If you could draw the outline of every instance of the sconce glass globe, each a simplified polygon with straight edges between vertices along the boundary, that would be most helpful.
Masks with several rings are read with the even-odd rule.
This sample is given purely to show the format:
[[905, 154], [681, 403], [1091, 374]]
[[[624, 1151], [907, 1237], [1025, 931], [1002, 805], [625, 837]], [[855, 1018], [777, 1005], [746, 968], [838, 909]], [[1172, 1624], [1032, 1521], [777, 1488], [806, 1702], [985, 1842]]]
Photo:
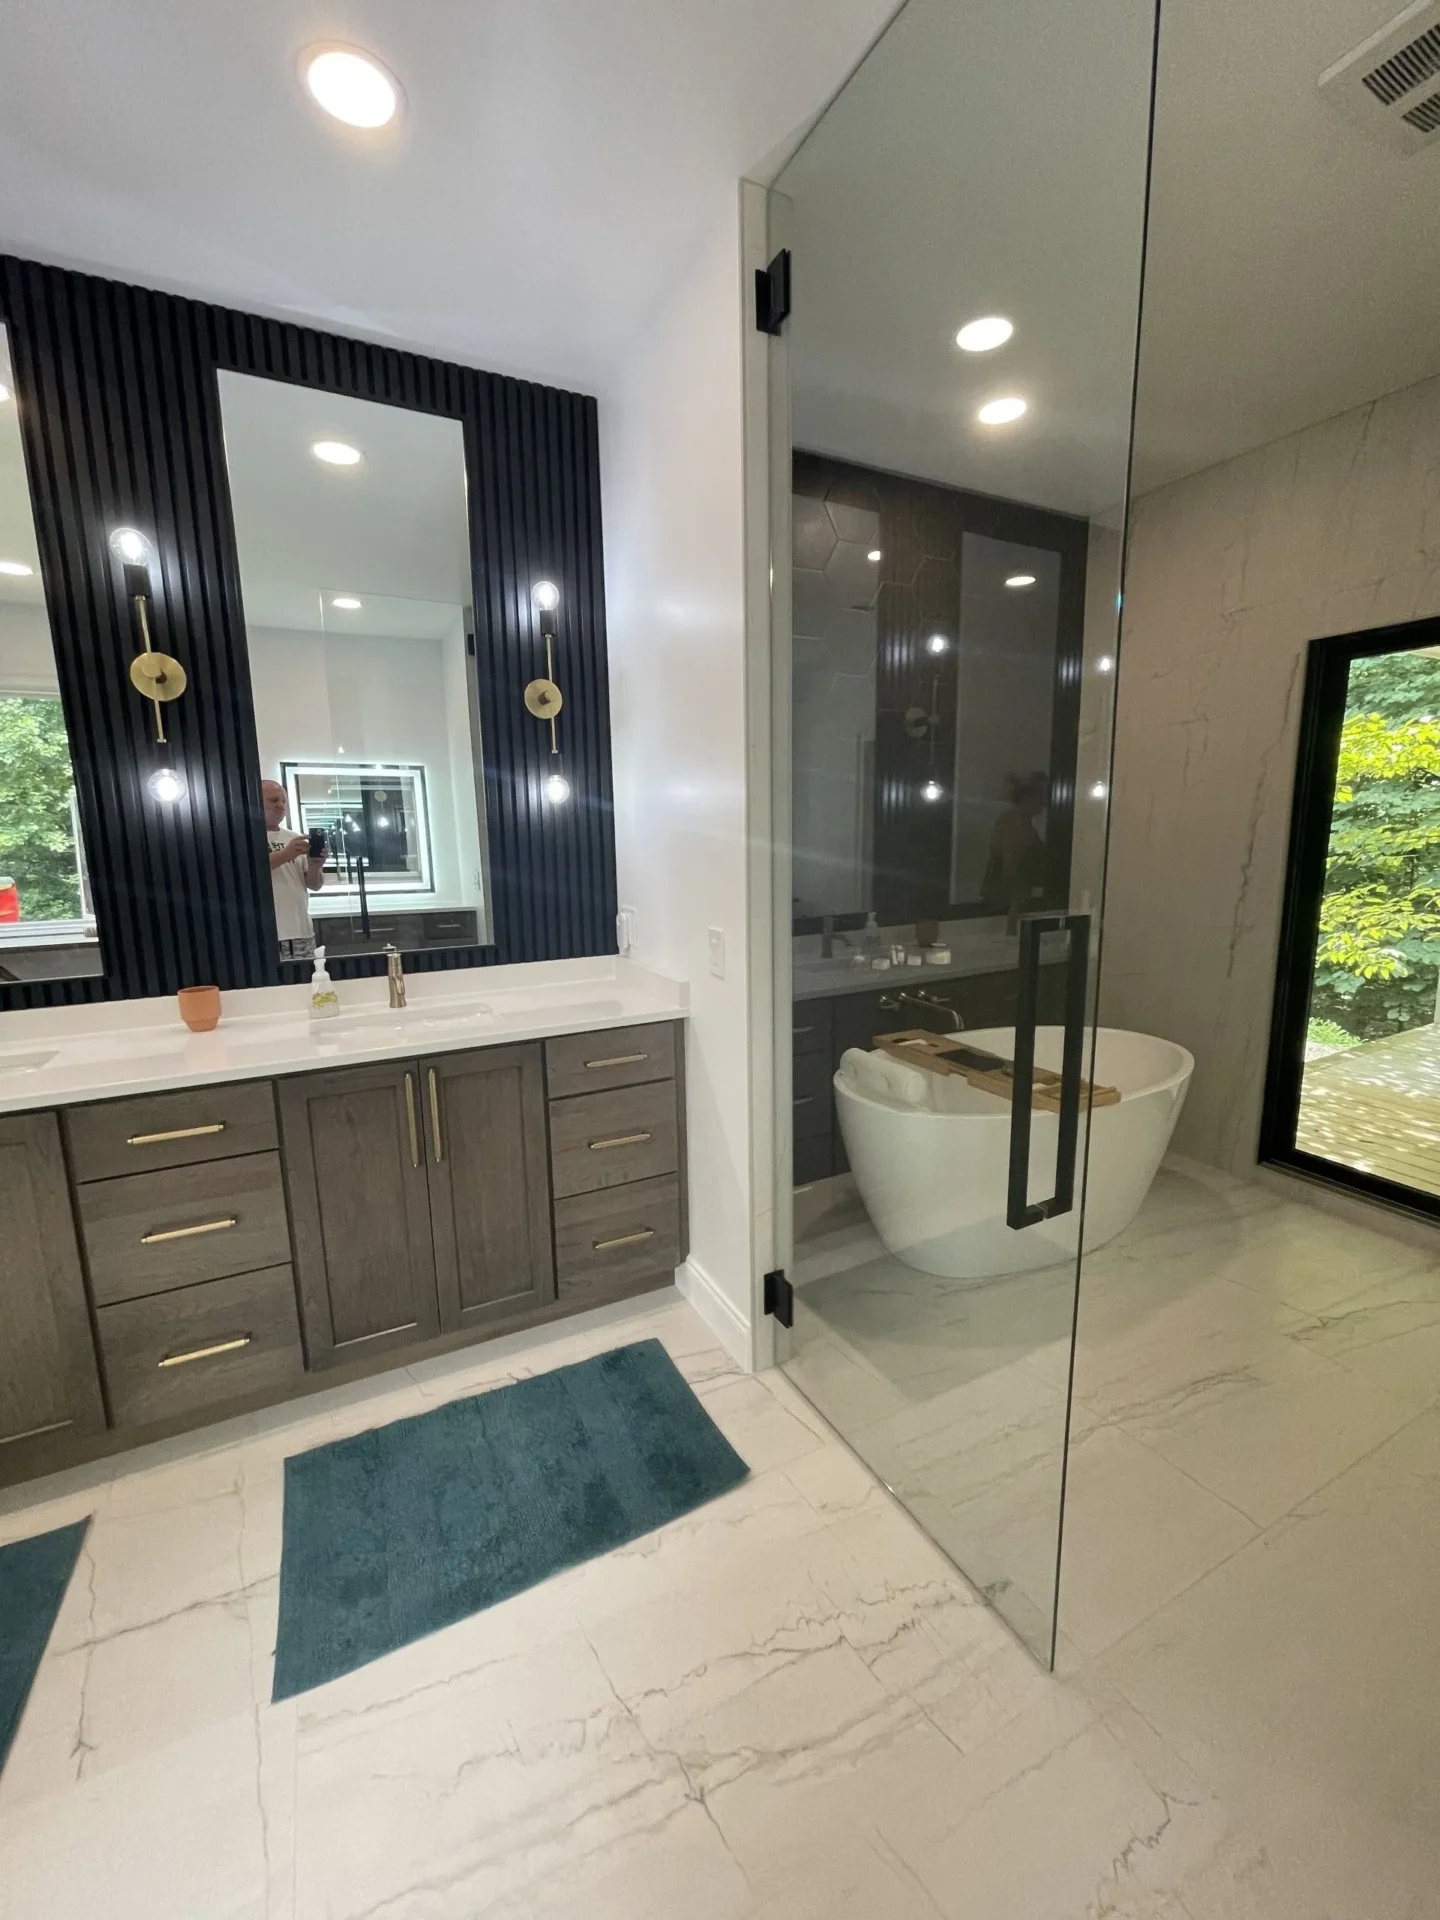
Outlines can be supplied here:
[[552, 804], [562, 804], [570, 799], [571, 787], [569, 782], [561, 773], [551, 773], [544, 782], [545, 798]]
[[540, 580], [533, 585], [531, 596], [534, 606], [541, 611], [553, 611], [558, 607], [560, 598], [559, 588], [550, 580]]
[[943, 790], [938, 782], [932, 779], [927, 781], [922, 789], [922, 797], [929, 802], [938, 801], [942, 796]]
[[146, 780], [147, 791], [153, 799], [163, 804], [175, 804], [184, 797], [188, 789], [184, 776], [176, 769], [167, 766], [156, 769]]
[[150, 541], [138, 529], [128, 526], [114, 528], [109, 537], [109, 545], [113, 554], [123, 562], [130, 564], [149, 564], [153, 550]]

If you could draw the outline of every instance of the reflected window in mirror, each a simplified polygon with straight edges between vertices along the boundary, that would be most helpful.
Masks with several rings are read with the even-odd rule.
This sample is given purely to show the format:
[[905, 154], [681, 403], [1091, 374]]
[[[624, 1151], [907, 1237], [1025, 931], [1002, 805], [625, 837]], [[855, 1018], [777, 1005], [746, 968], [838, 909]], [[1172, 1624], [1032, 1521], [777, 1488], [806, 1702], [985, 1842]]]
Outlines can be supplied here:
[[304, 960], [318, 943], [333, 955], [489, 944], [484, 809], [463, 427], [453, 419], [224, 370], [219, 379], [256, 720], [265, 832], [281, 960]]
[[0, 985], [99, 974], [103, 970], [75, 789], [70, 748], [42, 579], [19, 416], [23, 398], [18, 394], [7, 330], [0, 324]]

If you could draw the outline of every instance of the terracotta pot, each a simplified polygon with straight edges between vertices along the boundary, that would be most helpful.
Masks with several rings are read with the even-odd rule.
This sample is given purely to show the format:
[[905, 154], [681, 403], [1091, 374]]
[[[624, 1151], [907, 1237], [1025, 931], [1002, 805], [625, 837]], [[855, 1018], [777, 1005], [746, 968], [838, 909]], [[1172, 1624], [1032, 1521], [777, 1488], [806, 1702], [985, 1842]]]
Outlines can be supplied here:
[[177, 998], [180, 1014], [186, 1026], [194, 1033], [207, 1032], [216, 1028], [220, 1017], [221, 1005], [219, 989], [211, 984], [180, 989]]

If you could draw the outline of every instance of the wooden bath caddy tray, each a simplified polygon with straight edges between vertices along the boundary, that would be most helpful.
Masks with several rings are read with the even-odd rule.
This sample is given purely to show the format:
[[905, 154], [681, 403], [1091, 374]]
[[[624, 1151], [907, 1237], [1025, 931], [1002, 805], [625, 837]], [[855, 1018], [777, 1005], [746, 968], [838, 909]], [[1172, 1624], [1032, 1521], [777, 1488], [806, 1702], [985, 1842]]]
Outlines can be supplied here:
[[[937, 1075], [957, 1075], [976, 1088], [1009, 1100], [1013, 1098], [1013, 1063], [968, 1043], [963, 1034], [947, 1035], [925, 1030], [908, 1030], [874, 1037], [873, 1049]], [[1059, 1113], [1061, 1075], [1038, 1066], [1033, 1069], [1032, 1109]], [[1080, 1081], [1081, 1100], [1096, 1106], [1119, 1104], [1120, 1094], [1117, 1088]]]

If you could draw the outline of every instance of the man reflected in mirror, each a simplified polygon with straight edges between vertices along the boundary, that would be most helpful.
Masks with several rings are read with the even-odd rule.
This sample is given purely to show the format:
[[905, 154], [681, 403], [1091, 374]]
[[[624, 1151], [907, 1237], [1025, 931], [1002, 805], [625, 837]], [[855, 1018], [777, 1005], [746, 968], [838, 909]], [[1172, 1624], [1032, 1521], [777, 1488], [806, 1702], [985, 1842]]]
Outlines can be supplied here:
[[288, 794], [279, 781], [262, 780], [262, 793], [279, 949], [282, 959], [306, 959], [313, 956], [315, 943], [309, 896], [323, 887], [324, 843], [322, 834], [307, 836], [287, 829]]

